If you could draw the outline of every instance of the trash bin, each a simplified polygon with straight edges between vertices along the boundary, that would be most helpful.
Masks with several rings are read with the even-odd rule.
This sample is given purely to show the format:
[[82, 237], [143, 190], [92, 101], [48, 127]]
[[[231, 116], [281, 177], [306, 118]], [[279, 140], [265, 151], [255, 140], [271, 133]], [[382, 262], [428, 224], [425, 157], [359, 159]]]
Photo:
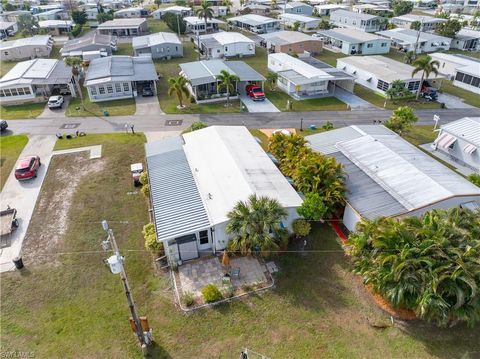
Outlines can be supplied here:
[[19, 270], [23, 268], [24, 267], [22, 257], [15, 257], [13, 260], [14, 266], [15, 264], [16, 269], [20, 269]]
[[109, 116], [109, 112], [105, 110], [104, 109], [103, 114], [106, 118], [107, 117]]

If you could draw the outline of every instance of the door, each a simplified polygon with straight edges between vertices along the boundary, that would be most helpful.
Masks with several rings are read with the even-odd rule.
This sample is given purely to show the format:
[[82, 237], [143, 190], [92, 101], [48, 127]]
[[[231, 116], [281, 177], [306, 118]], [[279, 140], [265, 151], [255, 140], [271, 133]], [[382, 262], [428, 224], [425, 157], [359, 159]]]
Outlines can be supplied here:
[[212, 248], [211, 243], [209, 232], [208, 230], [203, 230], [198, 233], [198, 246], [199, 250], [204, 250]]
[[189, 235], [183, 236], [176, 239], [180, 260], [185, 261], [196, 258], [198, 258], [197, 238], [195, 234], [191, 234]]

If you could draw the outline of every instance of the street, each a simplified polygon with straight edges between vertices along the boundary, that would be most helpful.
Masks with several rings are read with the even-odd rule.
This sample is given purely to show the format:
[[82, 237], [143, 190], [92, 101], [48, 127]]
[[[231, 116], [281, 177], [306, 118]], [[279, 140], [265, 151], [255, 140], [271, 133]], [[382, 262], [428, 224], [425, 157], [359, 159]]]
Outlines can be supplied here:
[[[253, 128], [283, 128], [300, 127], [301, 118], [305, 128], [311, 125], [321, 126], [327, 121], [333, 122], [334, 127], [341, 127], [358, 124], [373, 124], [374, 119], [384, 121], [390, 117], [391, 111], [379, 109], [359, 109], [351, 111], [294, 112], [264, 113], [201, 114], [169, 115], [161, 114], [155, 115], [104, 117], [68, 117], [60, 118], [56, 117], [19, 120], [8, 120], [10, 133], [24, 133], [30, 135], [53, 135], [57, 133], [67, 134], [73, 133], [77, 130], [89, 133], [103, 133], [125, 131], [125, 123], [134, 123], [136, 131], [142, 132], [153, 131], [177, 131], [188, 127], [192, 122], [201, 121], [211, 125], [243, 125]], [[466, 108], [464, 109], [423, 110], [414, 111], [419, 118], [418, 124], [423, 125], [433, 124], [433, 116], [436, 114], [440, 116], [440, 123], [447, 123], [465, 117], [480, 117], [480, 108]]]

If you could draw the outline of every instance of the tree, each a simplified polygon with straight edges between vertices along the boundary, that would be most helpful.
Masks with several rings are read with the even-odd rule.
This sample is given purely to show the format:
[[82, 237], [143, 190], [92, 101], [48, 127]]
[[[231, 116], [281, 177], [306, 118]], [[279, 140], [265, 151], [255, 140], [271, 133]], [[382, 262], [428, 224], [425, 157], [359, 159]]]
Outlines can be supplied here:
[[235, 90], [235, 86], [234, 84], [239, 81], [240, 81], [239, 77], [225, 70], [222, 70], [219, 75], [216, 76], [217, 84], [219, 91], [225, 90], [226, 91], [227, 99], [226, 106], [229, 106], [229, 102], [230, 94], [234, 92]]
[[320, 194], [315, 192], [310, 192], [305, 194], [305, 197], [303, 201], [301, 206], [297, 209], [297, 213], [304, 218], [308, 220], [318, 221], [324, 219], [327, 212], [327, 209]]
[[67, 66], [71, 67], [72, 71], [72, 75], [74, 79], [76, 87], [76, 91], [80, 97], [82, 109], [85, 110], [85, 108], [82, 90], [80, 85], [80, 81], [79, 76], [81, 69], [82, 59], [78, 57], [67, 57], [63, 59], [65, 60], [64, 61]]
[[163, 15], [162, 14], [162, 19], [173, 32], [180, 32], [180, 34], [184, 34], [186, 30], [186, 24], [184, 20], [181, 16], [176, 16], [178, 15], [168, 12]]
[[408, 217], [403, 219], [385, 218], [360, 221], [355, 232], [348, 237], [355, 273], [363, 276], [364, 283], [372, 285], [373, 289], [385, 298], [395, 307], [413, 309], [419, 317], [443, 326], [465, 320], [469, 326], [480, 320], [480, 302], [478, 298], [480, 279], [480, 211], [471, 211], [457, 207], [449, 210], [432, 210], [420, 217]]
[[71, 31], [72, 36], [75, 37], [76, 37], [82, 32], [83, 26], [82, 24], [75, 24], [75, 25]]
[[438, 25], [435, 31], [439, 35], [451, 38], [454, 38], [459, 31], [461, 30], [462, 26], [458, 20], [454, 19], [450, 19], [446, 22], [442, 23], [438, 24]]
[[139, 180], [142, 185], [141, 191], [143, 195], [147, 198], [151, 197], [150, 196], [149, 180], [147, 171], [143, 171], [140, 176]]
[[85, 10], [80, 11], [76, 10], [74, 10], [71, 15], [74, 22], [76, 24], [84, 25], [87, 21], [87, 15], [85, 11]]
[[302, 24], [298, 21], [295, 21], [292, 26], [292, 30], [294, 31], [298, 31], [301, 25]]
[[420, 21], [413, 21], [410, 26], [410, 29], [419, 31], [421, 29], [421, 25], [422, 26]]
[[387, 25], [387, 29], [389, 30], [397, 28], [396, 27], [396, 25], [392, 23], [388, 23]]
[[230, 11], [230, 9], [232, 5], [232, 1], [230, 0], [222, 0], [221, 2], [222, 6], [228, 7], [227, 8], [227, 13], [231, 12]]
[[6, 11], [12, 11], [16, 10], [15, 7], [15, 6], [8, 2], [2, 2], [2, 8]]
[[308, 236], [311, 230], [311, 226], [309, 222], [303, 219], [296, 219], [293, 223], [292, 225], [293, 231], [296, 237], [304, 237]]
[[480, 187], [480, 175], [475, 173], [468, 175], [468, 180], [474, 184]]
[[417, 116], [414, 113], [413, 108], [406, 106], [402, 106], [394, 110], [392, 116], [385, 122], [385, 126], [393, 131], [398, 133], [402, 133], [403, 131], [407, 130], [415, 124], [418, 120]]
[[414, 69], [412, 72], [412, 78], [419, 72], [423, 72], [422, 73], [420, 84], [417, 93], [416, 98], [418, 99], [420, 95], [424, 80], [428, 79], [431, 73], [435, 74], [437, 77], [440, 65], [439, 61], [431, 59], [433, 58], [429, 55], [426, 56], [418, 59], [413, 62]]
[[287, 215], [287, 213], [276, 199], [272, 199], [264, 196], [257, 197], [256, 193], [249, 196], [247, 201], [239, 201], [227, 215], [229, 221], [226, 227], [227, 233], [232, 236], [229, 245], [229, 250], [234, 251], [238, 251], [244, 254], [249, 254], [253, 251], [261, 251], [263, 256], [278, 250], [279, 246], [284, 242], [288, 234], [282, 225], [282, 221]]
[[404, 56], [404, 61], [406, 64], [410, 64], [414, 61], [415, 57], [415, 55], [414, 51], [407, 51]]
[[266, 82], [267, 82], [271, 90], [274, 91], [276, 88], [277, 83], [278, 79], [278, 74], [274, 72], [269, 71], [267, 74], [266, 78]]
[[271, 0], [270, 2], [270, 6], [272, 10], [275, 10], [277, 7], [277, 0]]
[[97, 15], [97, 20], [99, 23], [103, 23], [107, 21], [113, 20], [114, 17], [112, 9], [111, 11], [105, 12], [102, 6], [100, 6], [99, 11], [99, 12]]
[[323, 30], [327, 30], [331, 28], [331, 26], [330, 22], [326, 19], [322, 19], [319, 24], [318, 28]]
[[175, 3], [178, 6], [187, 6], [187, 1], [185, 0], [176, 0]]
[[171, 96], [174, 94], [176, 95], [179, 102], [179, 108], [181, 109], [185, 107], [183, 103], [184, 97], [185, 97], [189, 98], [190, 94], [188, 87], [187, 88], [188, 80], [183, 76], [176, 76], [178, 77], [168, 79], [168, 83], [169, 87], [168, 91], [168, 95]]
[[405, 83], [400, 80], [396, 80], [392, 82], [391, 86], [385, 93], [389, 96], [392, 101], [399, 98], [402, 98], [410, 94], [410, 93], [406, 87], [405, 88]]
[[395, 16], [399, 16], [404, 15], [410, 13], [413, 9], [414, 4], [412, 2], [400, 0], [393, 0], [391, 3], [391, 7], [393, 11], [393, 15]]
[[30, 14], [20, 14], [17, 18], [17, 22], [18, 30], [24, 34], [28, 36], [31, 36], [37, 33], [38, 29], [38, 22], [36, 17], [34, 17]]
[[[157, 7], [161, 5], [163, 2], [162, 0], [154, 0], [154, 4], [158, 6]], [[182, 5], [177, 5], [180, 6]]]
[[205, 34], [207, 31], [208, 20], [213, 18], [214, 16], [214, 12], [211, 6], [211, 3], [206, 1], [207, 0], [203, 0], [200, 5], [200, 9], [197, 9], [196, 14], [199, 19], [204, 19], [205, 25]]

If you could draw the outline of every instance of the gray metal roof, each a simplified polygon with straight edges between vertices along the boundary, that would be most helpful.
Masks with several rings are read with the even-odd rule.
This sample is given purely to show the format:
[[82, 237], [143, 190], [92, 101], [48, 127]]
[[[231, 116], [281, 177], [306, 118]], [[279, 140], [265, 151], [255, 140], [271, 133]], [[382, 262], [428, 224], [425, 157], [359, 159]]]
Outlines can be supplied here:
[[349, 18], [362, 20], [366, 20], [366, 21], [375, 19], [380, 18], [379, 16], [362, 13], [358, 13], [356, 12], [339, 9], [340, 10], [336, 10], [331, 13], [331, 17], [332, 19], [332, 15], [339, 16], [347, 17]]
[[442, 130], [449, 133], [470, 143], [480, 148], [480, 117], [466, 117], [461, 119], [441, 126]]
[[370, 41], [391, 41], [382, 37], [362, 31], [354, 29], [346, 28], [335, 28], [337, 29], [325, 30], [319, 31], [318, 33], [324, 36], [353, 44], [362, 43]]
[[81, 51], [85, 47], [92, 45], [96, 45], [100, 46], [111, 47], [116, 43], [116, 37], [114, 36], [101, 34], [95, 31], [93, 31], [84, 36], [70, 40], [64, 43], [62, 50], [61, 48], [61, 53], [65, 53], [73, 51]]
[[145, 144], [151, 198], [153, 206], [153, 212], [158, 241], [169, 240], [188, 233], [193, 233], [208, 228], [210, 224], [209, 219], [185, 154], [181, 137], [177, 137]]
[[132, 47], [135, 49], [146, 48], [158, 45], [165, 44], [174, 44], [181, 45], [181, 42], [176, 33], [172, 33], [162, 32], [157, 33], [151, 34], [143, 36], [136, 36], [132, 38]]

